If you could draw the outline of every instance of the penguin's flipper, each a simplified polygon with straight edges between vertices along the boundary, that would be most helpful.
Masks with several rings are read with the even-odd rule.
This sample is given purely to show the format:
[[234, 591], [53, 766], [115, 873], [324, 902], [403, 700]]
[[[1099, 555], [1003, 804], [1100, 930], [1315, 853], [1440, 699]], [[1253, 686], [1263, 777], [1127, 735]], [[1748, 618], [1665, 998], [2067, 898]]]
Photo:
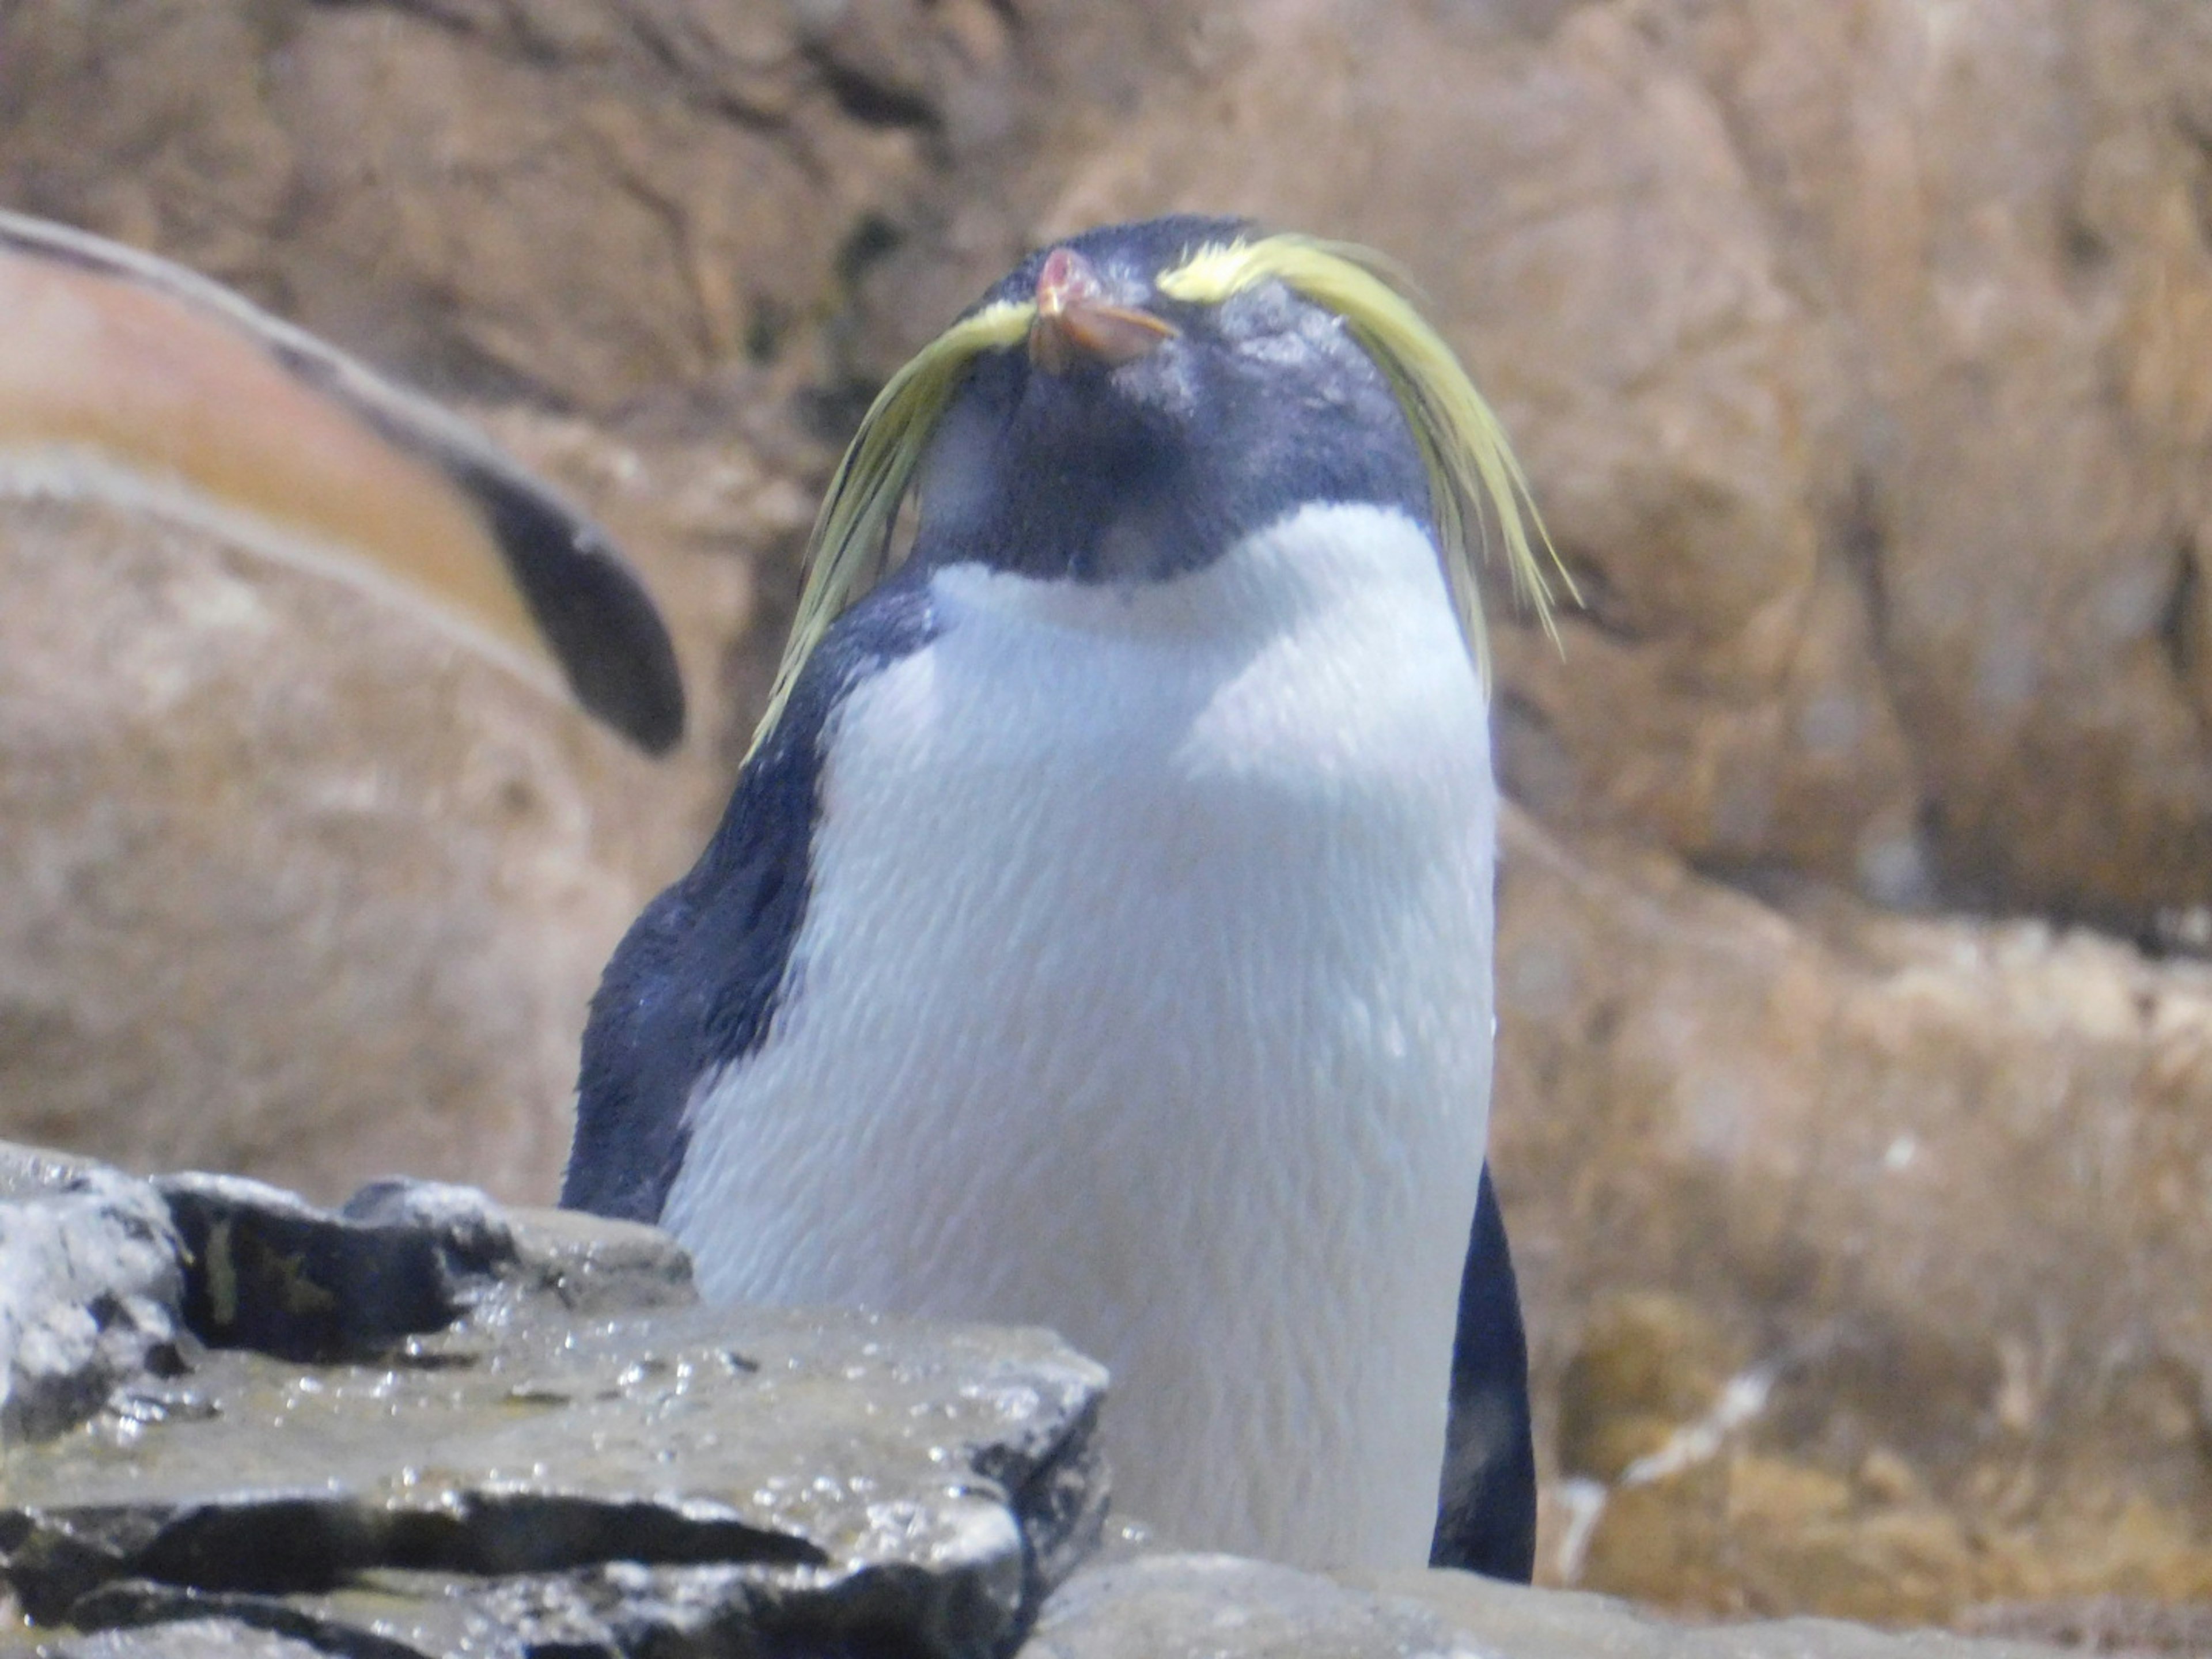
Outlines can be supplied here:
[[556, 667], [584, 707], [650, 752], [665, 752], [683, 735], [684, 699], [671, 639], [647, 592], [599, 529], [458, 418], [211, 281], [173, 264], [67, 227], [0, 210], [0, 493], [82, 495], [140, 502], [184, 519], [213, 522], [262, 551], [319, 566], [357, 584], [412, 593], [507, 664], [542, 680]]
[[768, 1042], [775, 1018], [789, 994], [786, 971], [805, 914], [824, 745], [835, 709], [860, 681], [927, 645], [938, 630], [921, 574], [901, 571], [836, 619], [799, 674], [781, 718], [745, 763], [722, 823], [696, 866], [648, 907], [616, 951], [593, 1000], [583, 1039], [574, 1136], [561, 1197], [562, 1206], [624, 1219], [658, 1222], [684, 1158], [694, 1096]]
[[1529, 1407], [1528, 1355], [1516, 1274], [1487, 1164], [1482, 1173], [1459, 1302], [1451, 1378], [1447, 1448], [1431, 1564], [1525, 1583], [1533, 1577], [1535, 1552], [1536, 1485]]

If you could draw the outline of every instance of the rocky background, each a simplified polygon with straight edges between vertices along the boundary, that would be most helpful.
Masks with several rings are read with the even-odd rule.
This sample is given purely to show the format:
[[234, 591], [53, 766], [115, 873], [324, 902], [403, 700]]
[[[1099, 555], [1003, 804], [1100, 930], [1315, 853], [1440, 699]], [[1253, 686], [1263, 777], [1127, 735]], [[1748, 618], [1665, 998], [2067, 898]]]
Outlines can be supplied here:
[[1554, 538], [1589, 600], [1556, 653], [1526, 625], [1503, 639], [1500, 721], [1507, 788], [1496, 1161], [1537, 1346], [1547, 1577], [1705, 1613], [1819, 1612], [2185, 1648], [2212, 1581], [2212, 12], [2190, 0], [1249, 0], [1238, 6], [1066, 0], [117, 0], [0, 8], [0, 202], [141, 244], [200, 269], [468, 409], [617, 531], [672, 612], [702, 718], [684, 756], [657, 769], [390, 615], [371, 621], [210, 537], [108, 507], [1, 503], [0, 1118], [9, 1132], [137, 1164], [248, 1168], [331, 1198], [394, 1166], [542, 1201], [563, 1144], [565, 1065], [595, 969], [627, 917], [705, 832], [766, 682], [814, 492], [865, 392], [1028, 244], [1095, 221], [1182, 208], [1237, 211], [1384, 247], [1406, 264], [1514, 431]]
[[701, 1307], [684, 1254], [656, 1230], [557, 1212], [503, 1208], [470, 1188], [401, 1179], [371, 1182], [336, 1212], [237, 1176], [169, 1174], [146, 1182], [58, 1154], [0, 1143], [0, 1428], [9, 1450], [0, 1505], [0, 1655], [43, 1659], [704, 1659], [710, 1655], [896, 1655], [927, 1659], [2061, 1659], [2061, 1650], [1796, 1619], [1689, 1631], [1612, 1601], [1417, 1568], [1328, 1577], [1226, 1556], [1181, 1554], [1106, 1513], [1112, 1480], [1099, 1430], [1106, 1373], [1044, 1330], [921, 1324], [843, 1310]]

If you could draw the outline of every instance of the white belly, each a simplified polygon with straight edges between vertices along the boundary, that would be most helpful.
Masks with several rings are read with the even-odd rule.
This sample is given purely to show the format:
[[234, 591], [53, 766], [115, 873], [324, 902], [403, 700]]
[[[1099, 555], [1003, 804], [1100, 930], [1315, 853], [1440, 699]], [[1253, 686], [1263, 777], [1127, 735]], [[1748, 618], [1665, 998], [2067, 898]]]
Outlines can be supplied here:
[[1307, 508], [1195, 574], [1139, 590], [1079, 589], [957, 566], [933, 577], [942, 635], [856, 690], [828, 738], [811, 892], [778, 1017], [763, 1047], [704, 1082], [691, 1103], [692, 1141], [665, 1213], [713, 1298], [857, 1304], [901, 1312], [1051, 1325], [1114, 1370], [1106, 1434], [1118, 1505], [1179, 1543], [1318, 1565], [1425, 1562], [1437, 1490], [1457, 1282], [1479, 1177], [1489, 1102], [1494, 805], [1484, 702], [1427, 541], [1405, 518], [1368, 507]]

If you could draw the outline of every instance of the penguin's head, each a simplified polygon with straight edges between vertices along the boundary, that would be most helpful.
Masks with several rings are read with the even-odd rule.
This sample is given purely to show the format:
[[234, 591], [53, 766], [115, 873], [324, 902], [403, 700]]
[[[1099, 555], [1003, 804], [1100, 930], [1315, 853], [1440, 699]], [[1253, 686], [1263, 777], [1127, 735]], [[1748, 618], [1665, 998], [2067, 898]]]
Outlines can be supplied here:
[[911, 491], [918, 508], [909, 556], [927, 565], [973, 561], [1033, 578], [1121, 585], [1169, 580], [1203, 566], [1244, 538], [1311, 502], [1370, 503], [1402, 511], [1435, 539], [1472, 653], [1488, 668], [1475, 565], [1494, 528], [1516, 590], [1550, 629], [1551, 586], [1525, 483], [1497, 419], [1444, 343], [1364, 251], [1295, 235], [1262, 234], [1238, 219], [1178, 216], [1093, 230], [1034, 253], [891, 378], [868, 412], [831, 482], [810, 543], [807, 585], [761, 735], [771, 730], [799, 669], [834, 617], [880, 576], [891, 560], [893, 521]]

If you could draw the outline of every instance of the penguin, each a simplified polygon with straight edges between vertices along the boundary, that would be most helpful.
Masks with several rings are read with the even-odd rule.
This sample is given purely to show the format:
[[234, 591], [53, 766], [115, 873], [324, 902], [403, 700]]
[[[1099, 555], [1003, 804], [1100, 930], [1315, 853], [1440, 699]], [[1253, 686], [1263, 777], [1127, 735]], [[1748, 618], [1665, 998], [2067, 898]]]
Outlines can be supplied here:
[[416, 610], [529, 682], [562, 682], [588, 712], [648, 754], [665, 754], [682, 739], [686, 702], [672, 642], [650, 595], [601, 529], [454, 416], [220, 285], [176, 264], [67, 226], [0, 210], [0, 495], [91, 497], [140, 502], [168, 517], [212, 525], [256, 550], [383, 595], [422, 601]]
[[1501, 427], [1440, 338], [1364, 252], [1221, 218], [1178, 216], [1090, 231], [1036, 252], [890, 379], [828, 487], [790, 645], [726, 814], [696, 866], [646, 909], [610, 962], [584, 1039], [566, 1205], [662, 1225], [690, 1249], [705, 1297], [1047, 1325], [1109, 1365], [1114, 1501], [1177, 1544], [1322, 1567], [1449, 1565], [1527, 1580], [1535, 1524], [1525, 1343], [1507, 1241], [1485, 1161], [1492, 1060], [1495, 817], [1479, 556], [1491, 542], [1548, 629], [1553, 561]]

